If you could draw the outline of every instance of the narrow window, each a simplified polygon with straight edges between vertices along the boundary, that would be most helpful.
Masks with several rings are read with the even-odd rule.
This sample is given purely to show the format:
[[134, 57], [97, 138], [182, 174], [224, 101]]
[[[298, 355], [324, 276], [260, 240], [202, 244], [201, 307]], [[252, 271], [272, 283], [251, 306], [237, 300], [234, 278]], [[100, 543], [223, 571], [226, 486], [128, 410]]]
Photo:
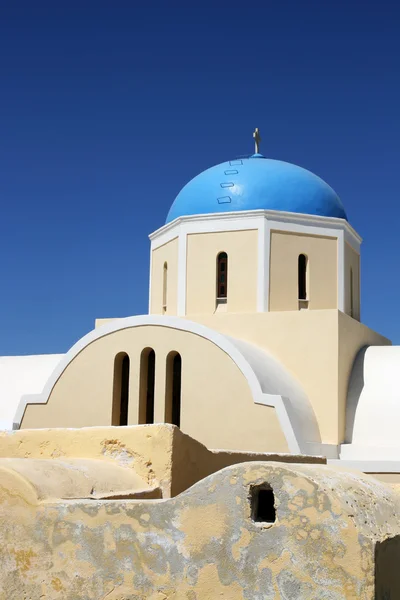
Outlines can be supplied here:
[[114, 366], [113, 395], [112, 416], [112, 425], [121, 426], [126, 426], [128, 422], [129, 392], [130, 358], [126, 353], [120, 353], [115, 357]]
[[167, 311], [167, 285], [168, 271], [168, 267], [167, 262], [165, 262], [163, 268], [163, 302], [162, 311], [164, 315]]
[[155, 380], [155, 353], [153, 349], [149, 348], [145, 348], [141, 353], [140, 364], [140, 376], [139, 399], [139, 424], [150, 424], [154, 423], [154, 402]]
[[354, 269], [350, 268], [350, 316], [353, 317], [354, 315], [354, 291], [353, 274], [353, 270]]
[[228, 270], [228, 258], [226, 252], [220, 252], [217, 257], [217, 271], [216, 290], [216, 294], [217, 302], [226, 302], [227, 296]]
[[276, 520], [275, 500], [272, 488], [267, 484], [262, 484], [251, 488], [250, 498], [251, 510], [251, 517], [253, 521], [263, 523], [274, 523]]
[[170, 423], [180, 427], [181, 415], [181, 385], [182, 363], [181, 355], [176, 352], [172, 352], [167, 356], [166, 383], [165, 419], [165, 423]]
[[308, 259], [304, 254], [300, 254], [298, 258], [298, 300], [307, 300], [307, 267]]

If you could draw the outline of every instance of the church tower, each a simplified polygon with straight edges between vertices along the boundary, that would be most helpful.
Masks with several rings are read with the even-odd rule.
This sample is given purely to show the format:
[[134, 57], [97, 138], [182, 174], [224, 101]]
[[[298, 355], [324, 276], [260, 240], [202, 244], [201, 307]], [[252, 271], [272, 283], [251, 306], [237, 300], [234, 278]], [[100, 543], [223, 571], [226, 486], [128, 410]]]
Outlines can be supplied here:
[[337, 309], [355, 319], [360, 320], [360, 237], [349, 224], [341, 201], [332, 188], [319, 177], [296, 165], [265, 158], [259, 151], [259, 132], [255, 130], [256, 152], [250, 157], [231, 160], [207, 169], [184, 186], [170, 208], [165, 225], [150, 236], [151, 244], [150, 293], [149, 314], [164, 314], [190, 318], [197, 315], [210, 315], [221, 312], [234, 313]]

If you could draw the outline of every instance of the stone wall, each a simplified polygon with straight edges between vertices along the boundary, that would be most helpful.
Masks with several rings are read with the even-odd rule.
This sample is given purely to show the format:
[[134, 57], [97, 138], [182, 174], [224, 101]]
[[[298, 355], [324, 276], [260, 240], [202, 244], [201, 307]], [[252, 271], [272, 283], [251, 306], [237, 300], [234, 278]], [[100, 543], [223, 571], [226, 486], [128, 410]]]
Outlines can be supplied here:
[[[399, 543], [387, 543], [400, 534], [398, 522], [399, 499], [394, 491], [372, 478], [319, 465], [248, 462], [226, 468], [206, 478], [175, 498], [164, 500], [63, 500], [56, 502], [37, 502], [21, 487], [17, 489], [10, 481], [0, 484], [1, 543], [0, 548], [0, 600], [41, 599], [86, 600], [243, 600], [314, 600], [375, 599], [375, 577], [380, 589], [377, 599], [398, 599], [398, 576], [395, 570], [400, 558]], [[376, 554], [378, 554], [379, 571], [376, 575]]]

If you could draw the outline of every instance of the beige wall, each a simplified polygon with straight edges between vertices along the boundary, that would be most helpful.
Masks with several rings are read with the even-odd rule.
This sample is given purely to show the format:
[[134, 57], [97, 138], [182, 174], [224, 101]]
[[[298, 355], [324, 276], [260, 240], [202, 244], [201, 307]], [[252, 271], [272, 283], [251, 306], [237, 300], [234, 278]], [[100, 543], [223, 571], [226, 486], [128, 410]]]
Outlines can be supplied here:
[[360, 255], [347, 243], [345, 243], [344, 253], [345, 285], [345, 310], [346, 314], [351, 315], [351, 286], [350, 282], [351, 272], [352, 270], [353, 280], [353, 318], [360, 321]]
[[[205, 477], [227, 466], [244, 462], [265, 461], [292, 463], [326, 464], [326, 459], [315, 456], [218, 450], [210, 450], [175, 426], [167, 424], [146, 426], [114, 427], [96, 427], [22, 430], [13, 432], [6, 431], [0, 432], [0, 479], [2, 483], [5, 472], [9, 469], [27, 479], [34, 488], [33, 498], [97, 498], [101, 496], [129, 497], [148, 488], [162, 492], [154, 497], [168, 498], [177, 495]], [[50, 482], [48, 474], [52, 469], [52, 477]]]
[[317, 418], [323, 443], [336, 444], [343, 442], [344, 437], [344, 414], [349, 376], [357, 351], [366, 344], [384, 345], [391, 343], [387, 339], [347, 316], [337, 310], [305, 311], [276, 312], [241, 315], [218, 314], [210, 317], [197, 317], [193, 319], [223, 333], [251, 342], [274, 355], [299, 381], [310, 400]]
[[23, 429], [50, 427], [79, 427], [111, 424], [114, 360], [117, 353], [126, 352], [130, 358], [129, 424], [137, 424], [139, 407], [140, 354], [145, 347], [154, 348], [156, 355], [155, 396], [155, 422], [163, 422], [165, 415], [166, 358], [170, 351], [178, 351], [182, 357], [182, 393], [181, 424], [182, 430], [209, 447], [241, 450], [287, 452], [288, 448], [274, 408], [255, 404], [245, 378], [231, 358], [211, 342], [197, 335], [165, 327], [141, 326], [115, 332], [92, 342], [69, 364], [55, 385], [46, 405], [28, 405], [21, 425]]
[[[150, 314], [158, 314], [177, 315], [177, 293], [178, 271], [178, 237], [174, 239], [152, 251], [151, 274], [151, 289]], [[163, 310], [163, 274], [165, 261], [168, 265], [167, 276], [167, 309], [165, 314]]]
[[337, 307], [337, 280], [338, 276], [337, 261], [337, 239], [319, 236], [313, 236], [277, 231], [271, 231], [270, 278], [269, 306], [271, 311], [287, 311], [298, 310], [299, 306], [298, 297], [298, 258], [300, 254], [305, 254], [308, 258], [308, 277], [307, 294], [309, 302], [308, 309], [328, 309]]
[[225, 314], [191, 317], [192, 319], [224, 334], [248, 341], [264, 349], [274, 355], [299, 381], [310, 400], [317, 418], [323, 443], [337, 444], [344, 442], [345, 415], [348, 383], [354, 360], [359, 350], [366, 345], [390, 345], [391, 341], [339, 311], [333, 310], [276, 312], [237, 315]]
[[187, 238], [187, 297], [186, 314], [213, 314], [216, 309], [216, 265], [217, 255], [221, 252], [226, 252], [228, 256], [228, 287], [227, 312], [239, 313], [256, 311], [257, 292], [258, 232], [253, 230], [229, 232], [189, 234]]

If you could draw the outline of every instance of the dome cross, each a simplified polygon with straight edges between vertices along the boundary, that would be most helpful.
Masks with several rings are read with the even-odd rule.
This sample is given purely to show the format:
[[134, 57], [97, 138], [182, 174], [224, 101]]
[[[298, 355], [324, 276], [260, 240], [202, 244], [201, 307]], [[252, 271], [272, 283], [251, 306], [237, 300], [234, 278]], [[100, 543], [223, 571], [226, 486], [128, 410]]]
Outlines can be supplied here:
[[258, 154], [259, 154], [259, 145], [261, 141], [261, 138], [260, 133], [258, 128], [255, 128], [255, 130], [253, 133], [253, 137], [255, 141], [255, 153]]

